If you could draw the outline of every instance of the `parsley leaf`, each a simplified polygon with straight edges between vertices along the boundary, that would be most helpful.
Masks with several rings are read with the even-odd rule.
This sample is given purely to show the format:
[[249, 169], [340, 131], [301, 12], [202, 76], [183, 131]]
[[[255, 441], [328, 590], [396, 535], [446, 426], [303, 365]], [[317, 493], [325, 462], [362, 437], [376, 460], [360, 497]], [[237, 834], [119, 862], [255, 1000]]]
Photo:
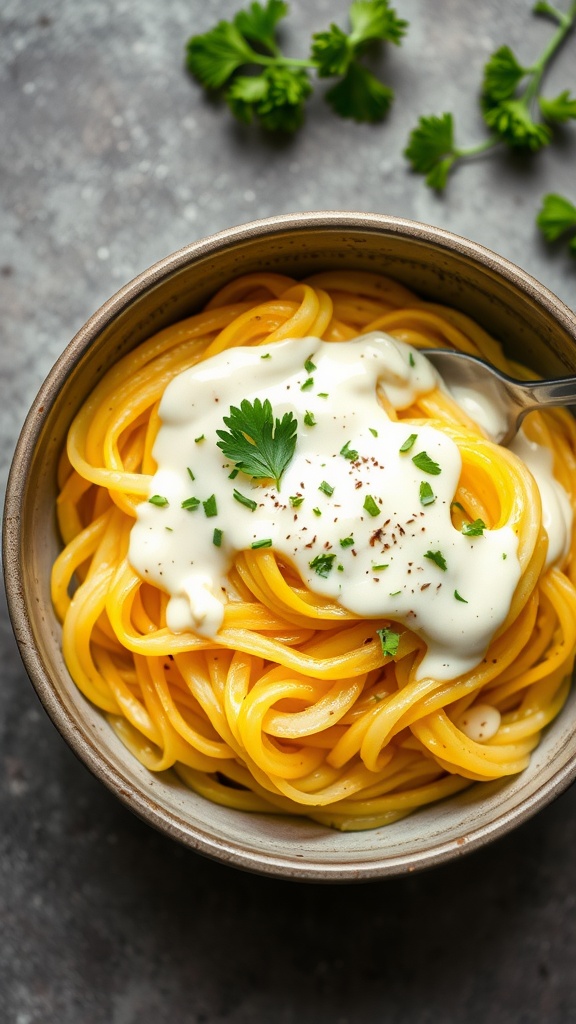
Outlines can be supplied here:
[[410, 450], [413, 446], [416, 440], [418, 435], [414, 433], [408, 436], [408, 437], [400, 447], [399, 450], [402, 453]]
[[165, 507], [169, 505], [169, 501], [166, 497], [161, 495], [155, 494], [148, 499], [148, 502], [158, 507]]
[[425, 553], [424, 557], [432, 561], [443, 571], [447, 571], [447, 565], [446, 561], [444, 557], [440, 551], [433, 552], [430, 550]]
[[433, 491], [431, 485], [427, 481], [420, 482], [419, 496], [420, 494], [420, 503], [424, 506], [430, 505], [434, 503], [436, 499], [436, 496]]
[[202, 502], [205, 514], [208, 519], [217, 515], [217, 504], [215, 494], [212, 494], [209, 498]]
[[193, 511], [197, 509], [201, 503], [199, 499], [195, 497], [191, 497], [182, 501], [181, 508], [186, 510]]
[[331, 570], [336, 556], [335, 554], [322, 554], [317, 556], [309, 562], [310, 568], [314, 570], [321, 577], [326, 578]]
[[541, 208], [536, 219], [536, 223], [547, 241], [551, 242], [555, 241], [566, 232], [572, 232], [573, 236], [569, 244], [572, 251], [576, 254], [576, 205], [562, 195], [550, 193], [544, 196]]
[[326, 100], [337, 114], [344, 118], [350, 118], [358, 122], [374, 123], [382, 119], [388, 111], [394, 98], [394, 93], [393, 89], [383, 84], [366, 68], [357, 62], [352, 62], [344, 78], [324, 94]]
[[540, 97], [538, 102], [542, 114], [546, 121], [558, 123], [563, 123], [571, 119], [576, 119], [576, 98], [571, 97], [568, 90], [565, 90], [556, 97], [551, 99]]
[[479, 105], [490, 134], [476, 144], [463, 148], [456, 144], [453, 119], [450, 113], [422, 117], [411, 133], [404, 154], [416, 172], [425, 174], [428, 186], [441, 192], [445, 187], [450, 173], [456, 164], [490, 150], [503, 143], [512, 148], [534, 153], [550, 143], [552, 139], [551, 124], [557, 124], [576, 117], [576, 102], [567, 89], [551, 100], [541, 97], [540, 92], [544, 73], [566, 37], [576, 23], [576, 4], [572, 2], [566, 14], [544, 0], [538, 0], [533, 9], [535, 14], [545, 14], [556, 22], [555, 32], [534, 62], [525, 67], [508, 46], [500, 46], [489, 58], [484, 67]]
[[217, 444], [227, 459], [235, 463], [238, 469], [255, 479], [273, 478], [279, 491], [281, 476], [294, 454], [296, 443], [297, 421], [291, 412], [286, 412], [281, 419], [275, 419], [270, 401], [266, 399], [263, 403], [256, 397], [252, 404], [245, 398], [241, 403], [239, 408], [231, 406], [229, 415], [223, 418], [226, 426], [230, 428], [229, 432], [221, 430], [215, 431], [220, 439]]
[[350, 443], [348, 440], [340, 450], [339, 454], [350, 461], [354, 461], [358, 459], [358, 451], [350, 448]]
[[368, 513], [371, 517], [375, 517], [380, 515], [381, 511], [374, 499], [371, 495], [367, 495], [363, 504], [363, 507]]
[[223, 533], [223, 529], [215, 528], [213, 532], [213, 546], [220, 547], [222, 543]]
[[417, 453], [412, 459], [412, 462], [423, 472], [425, 472], [431, 475], [438, 475], [442, 472], [439, 464], [432, 460], [425, 451]]
[[477, 519], [472, 522], [466, 522], [462, 524], [461, 532], [466, 536], [482, 536], [486, 526], [482, 519]]
[[304, 423], [308, 426], [313, 426], [318, 424], [313, 413], [307, 410], [304, 416]]
[[470, 603], [460, 595], [457, 590], [454, 590], [454, 598], [460, 602], [465, 603]]
[[292, 133], [302, 124], [306, 100], [312, 91], [310, 72], [315, 71], [319, 78], [337, 77], [341, 80], [326, 93], [326, 100], [340, 116], [353, 118], [358, 121], [378, 121], [385, 115], [393, 98], [393, 90], [381, 82], [360, 60], [371, 43], [387, 41], [399, 45], [406, 31], [407, 22], [399, 18], [387, 0], [355, 0], [350, 7], [349, 14], [351, 30], [347, 33], [335, 24], [312, 36], [311, 56], [307, 59], [291, 58], [282, 52], [277, 39], [278, 25], [288, 13], [288, 5], [282, 0], [268, 0], [265, 4], [253, 2], [230, 21], [222, 20], [209, 32], [191, 37], [187, 44], [186, 62], [189, 71], [205, 89], [222, 92], [234, 117], [248, 124], [256, 119], [265, 130]]
[[396, 656], [398, 652], [400, 639], [400, 634], [386, 627], [382, 629], [377, 630], [377, 634], [380, 640], [383, 655], [392, 657]]

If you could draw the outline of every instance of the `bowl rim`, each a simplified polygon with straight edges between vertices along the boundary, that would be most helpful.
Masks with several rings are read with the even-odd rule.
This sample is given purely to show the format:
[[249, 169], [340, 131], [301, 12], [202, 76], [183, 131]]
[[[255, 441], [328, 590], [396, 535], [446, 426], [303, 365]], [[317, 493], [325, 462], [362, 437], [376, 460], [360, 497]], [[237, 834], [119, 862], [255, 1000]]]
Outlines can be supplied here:
[[232, 839], [213, 835], [197, 824], [192, 825], [172, 809], [160, 809], [96, 746], [88, 730], [81, 731], [55, 689], [36, 643], [27, 606], [20, 555], [22, 534], [20, 512], [29, 464], [47, 416], [57, 399], [57, 384], [64, 379], [103, 329], [130, 303], [174, 272], [236, 244], [258, 238], [297, 232], [364, 230], [399, 235], [465, 257], [485, 269], [490, 269], [534, 300], [576, 340], [576, 315], [549, 289], [512, 262], [480, 244], [442, 228], [409, 219], [381, 214], [329, 210], [277, 215], [237, 225], [203, 237], [160, 259], [127, 283], [101, 305], [72, 338], [47, 375], [31, 405], [15, 448], [6, 488], [3, 523], [3, 567], [9, 614], [22, 660], [38, 696], [51, 720], [76, 755], [125, 805], [147, 823], [199, 853], [244, 870], [291, 880], [318, 882], [368, 881], [442, 864], [482, 846], [516, 827], [560, 795], [576, 777], [576, 756], [555, 771], [537, 791], [483, 825], [471, 827], [462, 838], [449, 840], [412, 854], [376, 855], [356, 863], [312, 861], [270, 852], [248, 850]]

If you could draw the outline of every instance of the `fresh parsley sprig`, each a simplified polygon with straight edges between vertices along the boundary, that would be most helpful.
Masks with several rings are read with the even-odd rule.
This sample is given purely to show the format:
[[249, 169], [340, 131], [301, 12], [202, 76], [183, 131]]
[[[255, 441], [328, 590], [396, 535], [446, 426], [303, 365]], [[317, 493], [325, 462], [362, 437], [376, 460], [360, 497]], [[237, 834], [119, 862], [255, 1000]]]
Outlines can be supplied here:
[[571, 252], [576, 256], [576, 205], [562, 195], [551, 193], [544, 196], [541, 207], [536, 219], [536, 223], [547, 241], [553, 242], [564, 235], [570, 235], [568, 246]]
[[278, 24], [288, 15], [289, 5], [283, 0], [269, 0], [264, 4], [253, 2], [230, 21], [223, 20], [206, 33], [191, 37], [187, 44], [186, 66], [201, 85], [209, 91], [222, 93], [232, 113], [239, 120], [249, 124], [255, 120], [266, 130], [292, 133], [299, 128], [303, 120], [305, 104], [312, 91], [311, 72], [316, 72], [318, 78], [339, 78], [338, 82], [326, 92], [325, 99], [339, 116], [366, 122], [380, 121], [386, 114], [394, 97], [393, 89], [380, 81], [362, 62], [361, 58], [371, 44], [385, 40], [399, 46], [408, 26], [407, 22], [399, 18], [387, 0], [354, 0], [349, 9], [350, 31], [346, 32], [333, 23], [326, 31], [313, 34], [310, 57], [305, 59], [291, 58], [281, 51], [277, 37]]
[[410, 135], [405, 154], [414, 171], [424, 174], [428, 186], [440, 192], [445, 188], [449, 175], [456, 165], [490, 150], [503, 143], [514, 149], [535, 152], [552, 142], [554, 126], [576, 118], [576, 99], [566, 90], [553, 98], [544, 97], [541, 92], [543, 76], [554, 56], [576, 22], [576, 2], [572, 1], [566, 13], [544, 0], [540, 0], [533, 7], [534, 13], [550, 17], [558, 26], [549, 41], [533, 64], [526, 66], [521, 63], [509, 46], [503, 45], [491, 55], [484, 68], [480, 99], [481, 111], [490, 134], [478, 143], [467, 147], [457, 146], [452, 113], [421, 117]]
[[239, 407], [231, 406], [229, 415], [222, 418], [229, 431], [217, 430], [217, 436], [221, 439], [216, 443], [226, 458], [235, 464], [238, 469], [254, 479], [273, 479], [279, 491], [281, 476], [294, 454], [296, 443], [297, 421], [292, 412], [286, 412], [281, 419], [275, 418], [270, 401], [266, 399], [263, 403], [256, 397], [253, 403], [244, 398]]

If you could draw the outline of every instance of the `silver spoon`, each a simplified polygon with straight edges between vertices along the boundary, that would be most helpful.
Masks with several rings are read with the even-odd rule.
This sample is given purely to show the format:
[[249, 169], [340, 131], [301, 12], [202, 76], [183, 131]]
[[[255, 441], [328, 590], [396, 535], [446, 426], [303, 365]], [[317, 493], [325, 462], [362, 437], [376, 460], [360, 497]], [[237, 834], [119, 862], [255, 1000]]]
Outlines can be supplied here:
[[477, 394], [484, 405], [487, 400], [494, 413], [494, 425], [490, 432], [492, 440], [503, 445], [510, 443], [516, 434], [525, 415], [530, 411], [548, 406], [567, 406], [576, 403], [576, 376], [560, 378], [555, 380], [521, 381], [509, 377], [491, 365], [478, 358], [452, 350], [436, 349], [423, 349], [422, 354], [426, 356], [438, 371], [447, 387], [457, 400], [459, 388]]

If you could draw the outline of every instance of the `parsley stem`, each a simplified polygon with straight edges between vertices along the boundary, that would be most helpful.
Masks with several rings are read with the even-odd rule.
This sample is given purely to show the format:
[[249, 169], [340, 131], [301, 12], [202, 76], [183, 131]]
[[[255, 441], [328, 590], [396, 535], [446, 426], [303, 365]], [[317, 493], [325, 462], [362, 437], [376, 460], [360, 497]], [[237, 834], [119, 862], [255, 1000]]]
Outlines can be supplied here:
[[540, 13], [547, 13], [558, 22], [558, 27], [535, 62], [527, 71], [533, 75], [522, 97], [527, 106], [535, 97], [538, 93], [543, 76], [551, 59], [564, 41], [566, 37], [573, 27], [576, 20], [576, 3], [573, 3], [567, 12], [563, 12], [547, 3], [540, 8]]

